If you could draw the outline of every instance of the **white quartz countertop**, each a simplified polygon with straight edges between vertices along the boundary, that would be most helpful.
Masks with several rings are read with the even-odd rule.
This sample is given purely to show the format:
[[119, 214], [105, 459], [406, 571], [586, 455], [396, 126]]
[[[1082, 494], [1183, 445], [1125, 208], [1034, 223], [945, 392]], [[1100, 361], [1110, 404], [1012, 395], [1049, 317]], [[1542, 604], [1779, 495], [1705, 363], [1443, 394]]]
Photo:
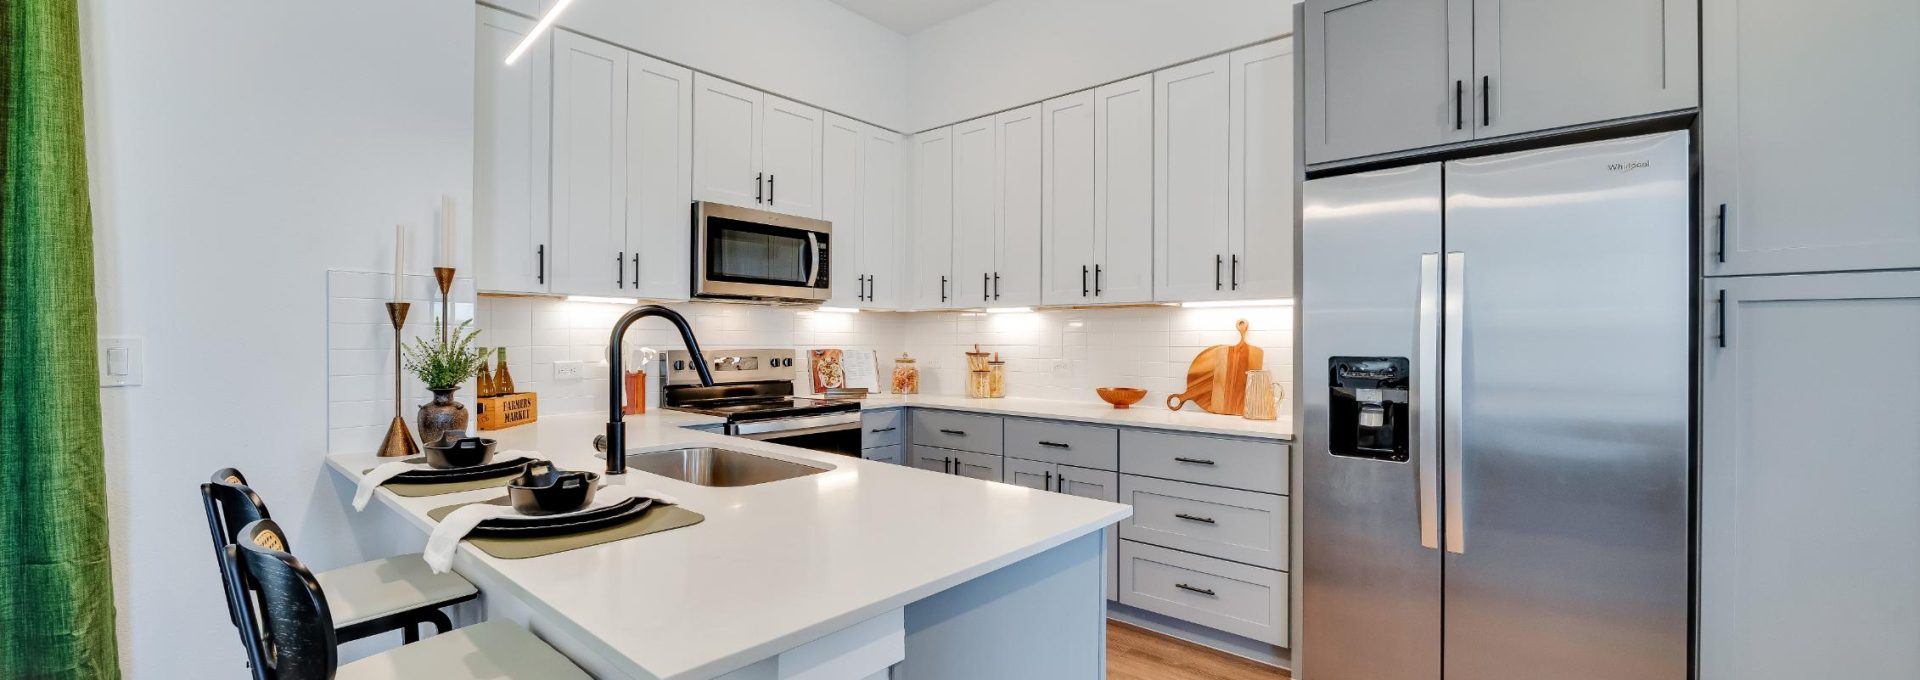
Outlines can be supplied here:
[[907, 406], [933, 408], [1009, 416], [1020, 416], [1208, 434], [1287, 440], [1292, 439], [1292, 423], [1289, 417], [1271, 421], [1248, 420], [1239, 416], [1211, 414], [1192, 407], [1178, 411], [1150, 407], [1143, 402], [1127, 409], [1116, 409], [1102, 401], [1072, 401], [1019, 398], [978, 399], [939, 395], [873, 395], [862, 401], [863, 409], [874, 410]]
[[[608, 483], [657, 489], [707, 518], [698, 525], [538, 558], [503, 561], [462, 543], [454, 569], [478, 581], [503, 585], [548, 623], [539, 631], [579, 640], [605, 663], [641, 679], [706, 677], [734, 670], [962, 583], [1117, 522], [1132, 514], [1129, 506], [684, 429], [719, 421], [711, 417], [659, 411], [626, 419], [629, 450], [715, 445], [765, 455], [834, 466], [830, 472], [736, 489], [703, 487], [635, 470]], [[532, 450], [568, 469], [603, 469], [590, 441], [605, 428], [603, 414], [544, 417], [538, 423], [492, 433], [502, 449]], [[426, 512], [438, 507], [499, 497], [502, 488], [420, 498], [403, 498], [382, 489], [375, 497], [426, 533], [433, 525]], [[329, 455], [328, 464], [351, 483], [380, 460], [358, 453]]]

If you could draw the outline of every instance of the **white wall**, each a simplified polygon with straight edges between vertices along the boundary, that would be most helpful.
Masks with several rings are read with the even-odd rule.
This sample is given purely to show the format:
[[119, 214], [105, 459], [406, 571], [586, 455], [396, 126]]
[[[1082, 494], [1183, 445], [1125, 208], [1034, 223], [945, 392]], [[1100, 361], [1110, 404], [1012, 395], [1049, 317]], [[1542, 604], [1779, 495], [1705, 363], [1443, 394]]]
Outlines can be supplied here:
[[196, 488], [218, 466], [238, 465], [264, 494], [301, 555], [323, 569], [396, 550], [382, 535], [349, 528], [343, 500], [349, 496], [324, 470], [326, 397], [326, 270], [388, 271], [394, 223], [414, 225], [411, 272], [426, 273], [435, 241], [430, 229], [442, 192], [468, 207], [472, 173], [473, 5], [463, 0], [336, 0], [329, 2], [232, 2], [224, 0], [81, 0], [82, 33], [101, 334], [145, 337], [145, 385], [103, 390], [111, 532], [123, 669], [134, 678], [244, 677], [243, 654], [227, 617]]
[[827, 0], [593, 0], [572, 3], [558, 22], [562, 26], [612, 43], [887, 128], [904, 131], [906, 120], [907, 38]]
[[1159, 69], [1165, 66], [1292, 33], [1292, 3], [1273, 0], [1001, 0], [910, 36], [908, 131], [922, 131]]

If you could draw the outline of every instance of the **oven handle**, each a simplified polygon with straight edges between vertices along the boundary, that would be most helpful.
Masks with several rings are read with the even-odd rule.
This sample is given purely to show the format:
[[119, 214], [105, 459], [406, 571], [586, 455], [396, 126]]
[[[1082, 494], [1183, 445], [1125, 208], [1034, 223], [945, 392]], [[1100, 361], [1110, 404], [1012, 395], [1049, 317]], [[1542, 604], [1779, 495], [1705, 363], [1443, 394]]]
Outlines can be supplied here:
[[845, 431], [858, 431], [862, 425], [859, 412], [848, 412], [844, 414], [835, 414], [726, 424], [726, 434], [758, 440], [766, 440], [805, 435]]
[[808, 231], [807, 237], [810, 260], [808, 279], [806, 284], [809, 288], [817, 286], [821, 261], [817, 232]]

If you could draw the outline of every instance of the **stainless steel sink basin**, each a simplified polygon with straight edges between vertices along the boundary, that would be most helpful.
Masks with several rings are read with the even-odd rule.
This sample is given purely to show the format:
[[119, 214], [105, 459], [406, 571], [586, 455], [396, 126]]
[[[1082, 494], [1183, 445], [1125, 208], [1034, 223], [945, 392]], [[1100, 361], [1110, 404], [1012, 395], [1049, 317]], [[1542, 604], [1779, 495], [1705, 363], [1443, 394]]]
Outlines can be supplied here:
[[740, 487], [800, 477], [828, 471], [827, 467], [799, 463], [728, 449], [702, 447], [631, 453], [626, 460], [630, 468], [695, 484], [713, 487]]

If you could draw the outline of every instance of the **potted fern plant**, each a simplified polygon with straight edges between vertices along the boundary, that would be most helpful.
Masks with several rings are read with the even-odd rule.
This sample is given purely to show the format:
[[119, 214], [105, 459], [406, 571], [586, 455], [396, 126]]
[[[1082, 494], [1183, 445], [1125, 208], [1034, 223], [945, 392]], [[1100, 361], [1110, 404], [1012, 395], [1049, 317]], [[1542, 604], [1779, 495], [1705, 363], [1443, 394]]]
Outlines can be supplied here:
[[412, 346], [404, 348], [404, 366], [426, 385], [434, 396], [432, 401], [419, 407], [417, 422], [422, 443], [428, 446], [439, 442], [446, 433], [464, 434], [470, 418], [466, 406], [454, 400], [453, 395], [460, 385], [474, 377], [484, 361], [482, 353], [471, 345], [479, 330], [470, 329], [471, 321], [464, 321], [441, 341], [443, 322], [437, 321], [431, 338], [416, 338]]

